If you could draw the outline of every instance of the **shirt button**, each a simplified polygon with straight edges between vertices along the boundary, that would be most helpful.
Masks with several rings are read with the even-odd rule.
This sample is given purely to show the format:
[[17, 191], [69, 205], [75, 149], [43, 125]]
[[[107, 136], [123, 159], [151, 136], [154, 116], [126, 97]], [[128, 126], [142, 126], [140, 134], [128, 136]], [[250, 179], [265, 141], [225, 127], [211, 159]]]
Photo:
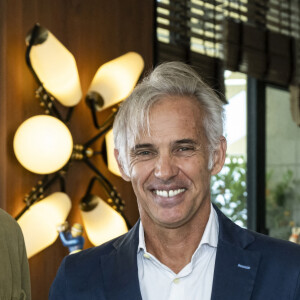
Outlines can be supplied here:
[[178, 284], [180, 283], [180, 278], [175, 278], [173, 281], [173, 283]]
[[146, 253], [143, 254], [144, 258], [149, 259], [150, 257], [150, 255]]

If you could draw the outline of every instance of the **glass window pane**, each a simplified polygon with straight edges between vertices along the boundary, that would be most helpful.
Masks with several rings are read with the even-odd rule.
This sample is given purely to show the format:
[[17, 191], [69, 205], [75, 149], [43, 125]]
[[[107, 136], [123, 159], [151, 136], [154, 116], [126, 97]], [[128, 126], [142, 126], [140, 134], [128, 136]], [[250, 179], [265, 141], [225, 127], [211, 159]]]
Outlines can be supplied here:
[[240, 226], [246, 227], [247, 223], [247, 203], [246, 180], [246, 160], [247, 138], [246, 120], [247, 113], [246, 109], [247, 105], [246, 98], [246, 75], [227, 71], [225, 73], [226, 98], [229, 103], [224, 107], [226, 115], [225, 126], [225, 136], [227, 140], [227, 155], [225, 165], [222, 171], [217, 175], [212, 178], [212, 201], [230, 218]]
[[292, 119], [290, 107], [290, 96], [289, 92], [271, 87], [267, 87], [266, 94], [266, 107], [267, 111], [266, 118], [266, 171], [267, 175], [266, 182], [266, 221], [270, 236], [285, 239], [289, 239], [293, 227], [300, 227], [300, 129]]

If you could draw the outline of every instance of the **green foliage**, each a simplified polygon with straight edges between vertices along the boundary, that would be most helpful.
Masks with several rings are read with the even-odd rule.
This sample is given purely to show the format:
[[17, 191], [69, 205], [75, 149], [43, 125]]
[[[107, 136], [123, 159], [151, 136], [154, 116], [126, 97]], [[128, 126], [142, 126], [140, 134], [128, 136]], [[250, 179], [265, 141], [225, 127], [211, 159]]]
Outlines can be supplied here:
[[233, 221], [242, 226], [246, 228], [247, 214], [247, 203], [246, 180], [246, 162], [244, 156], [232, 155], [228, 155], [224, 166], [222, 171], [218, 174], [212, 177], [211, 184], [211, 192], [212, 200], [221, 210], [227, 216]]
[[292, 209], [293, 203], [296, 199], [294, 182], [293, 177], [293, 173], [290, 169], [287, 172], [283, 173], [282, 178], [278, 183], [274, 183], [273, 176], [273, 171], [267, 172], [267, 187], [266, 191], [267, 209], [267, 226], [271, 231], [271, 235], [278, 238], [288, 239], [291, 232], [291, 227], [295, 225], [292, 219]]

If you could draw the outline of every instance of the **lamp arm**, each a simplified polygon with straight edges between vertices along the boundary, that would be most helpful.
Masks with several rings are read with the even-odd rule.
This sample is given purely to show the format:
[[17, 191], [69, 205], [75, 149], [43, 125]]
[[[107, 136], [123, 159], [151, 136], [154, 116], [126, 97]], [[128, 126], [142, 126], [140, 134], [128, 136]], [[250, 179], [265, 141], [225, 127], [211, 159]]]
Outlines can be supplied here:
[[96, 181], [100, 182], [101, 186], [105, 189], [104, 190], [109, 198], [111, 197], [111, 190], [105, 183], [100, 176], [94, 176], [90, 181], [86, 192], [85, 197], [84, 197], [82, 202], [87, 202], [87, 196], [91, 194], [91, 191]]
[[92, 118], [94, 125], [97, 129], [100, 129], [101, 127], [98, 122], [97, 113], [97, 111], [94, 105], [90, 105], [91, 112], [92, 116]]
[[118, 109], [113, 109], [112, 112], [103, 124], [99, 127], [100, 131], [98, 134], [97, 134], [84, 144], [85, 149], [89, 147], [95, 142], [104, 134], [105, 134], [112, 128], [115, 117], [118, 111]]
[[[124, 201], [122, 201], [122, 200], [116, 189], [108, 180], [97, 168], [90, 160], [86, 159], [84, 159], [84, 161], [97, 175], [96, 179], [100, 182], [106, 193], [107, 193], [108, 197], [112, 199], [116, 207], [117, 211], [121, 213], [122, 211], [121, 205], [123, 208], [124, 206]], [[95, 181], [92, 181], [90, 189], [90, 191], [94, 182]]]
[[41, 103], [43, 103], [45, 107], [45, 111], [46, 113], [56, 117], [60, 120], [63, 121], [63, 119], [60, 113], [56, 107], [54, 102], [52, 101], [55, 99], [51, 94], [47, 92], [45, 88], [41, 85], [43, 95], [41, 98], [39, 95]]
[[16, 221], [18, 221], [18, 220], [29, 208], [30, 207], [26, 205], [19, 213], [15, 218]]
[[[93, 187], [97, 177], [95, 175], [90, 181], [88, 186], [87, 189], [85, 196], [91, 194], [91, 191]], [[87, 201], [82, 201], [85, 202]], [[85, 200], [85, 197], [84, 198]]]
[[84, 197], [82, 199], [82, 203], [89, 204], [88, 201], [90, 198], [87, 196], [91, 194], [91, 191], [96, 181], [98, 181], [104, 189], [108, 197], [110, 198], [115, 209], [123, 218], [124, 219], [128, 229], [132, 227], [128, 220], [126, 216], [124, 215], [123, 210], [125, 204], [124, 202], [119, 195], [114, 187], [109, 183], [109, 186], [107, 186], [106, 181], [103, 181], [104, 176], [100, 176], [95, 176], [91, 179]]
[[90, 91], [86, 96], [85, 101], [88, 107], [90, 108], [94, 125], [97, 129], [100, 129], [102, 127], [99, 124], [97, 116], [97, 111], [101, 110], [104, 104], [104, 100], [102, 96], [97, 92], [93, 91]]
[[109, 181], [100, 171], [88, 158], [84, 158], [83, 160], [89, 168], [95, 172], [100, 179], [106, 186], [106, 188], [107, 186], [110, 190], [115, 188], [113, 186]]
[[68, 111], [67, 112], [66, 119], [65, 117], [64, 123], [65, 123], [69, 122], [73, 113], [75, 107], [73, 106], [74, 107], [69, 107]]
[[65, 179], [64, 178], [60, 173], [59, 176], [60, 174], [59, 178], [60, 188], [61, 192], [64, 192], [65, 194], [66, 190]]
[[39, 78], [35, 72], [32, 66], [30, 58], [30, 54], [32, 47], [37, 39], [40, 28], [39, 24], [35, 24], [34, 28], [32, 29], [31, 33], [26, 50], [25, 55], [26, 62], [35, 79], [39, 85], [43, 87], [43, 85]]
[[15, 218], [17, 220], [36, 202], [44, 198], [44, 192], [50, 187], [58, 180], [60, 180], [60, 185], [61, 191], [65, 192], [65, 181], [60, 172], [56, 172], [53, 177], [49, 179], [49, 175], [45, 175], [42, 180], [38, 181], [38, 183], [34, 186], [29, 194], [25, 196], [24, 200], [26, 204], [26, 205], [21, 211]]

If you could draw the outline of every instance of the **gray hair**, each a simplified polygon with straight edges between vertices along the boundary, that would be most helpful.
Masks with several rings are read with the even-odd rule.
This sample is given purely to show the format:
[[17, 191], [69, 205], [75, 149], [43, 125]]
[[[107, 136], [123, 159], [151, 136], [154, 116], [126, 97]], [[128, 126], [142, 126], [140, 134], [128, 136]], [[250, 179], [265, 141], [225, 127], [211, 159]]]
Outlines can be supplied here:
[[150, 133], [149, 116], [151, 107], [160, 99], [167, 96], [184, 96], [196, 99], [205, 112], [204, 117], [203, 124], [209, 145], [210, 156], [208, 168], [213, 168], [213, 154], [219, 144], [223, 131], [224, 110], [221, 101], [216, 94], [199, 76], [190, 66], [180, 62], [168, 62], [158, 66], [139, 84], [136, 87], [132, 93], [122, 104], [114, 122], [113, 130], [115, 147], [119, 152], [119, 161], [125, 173], [129, 176], [128, 150], [133, 147], [136, 140], [141, 133]]

